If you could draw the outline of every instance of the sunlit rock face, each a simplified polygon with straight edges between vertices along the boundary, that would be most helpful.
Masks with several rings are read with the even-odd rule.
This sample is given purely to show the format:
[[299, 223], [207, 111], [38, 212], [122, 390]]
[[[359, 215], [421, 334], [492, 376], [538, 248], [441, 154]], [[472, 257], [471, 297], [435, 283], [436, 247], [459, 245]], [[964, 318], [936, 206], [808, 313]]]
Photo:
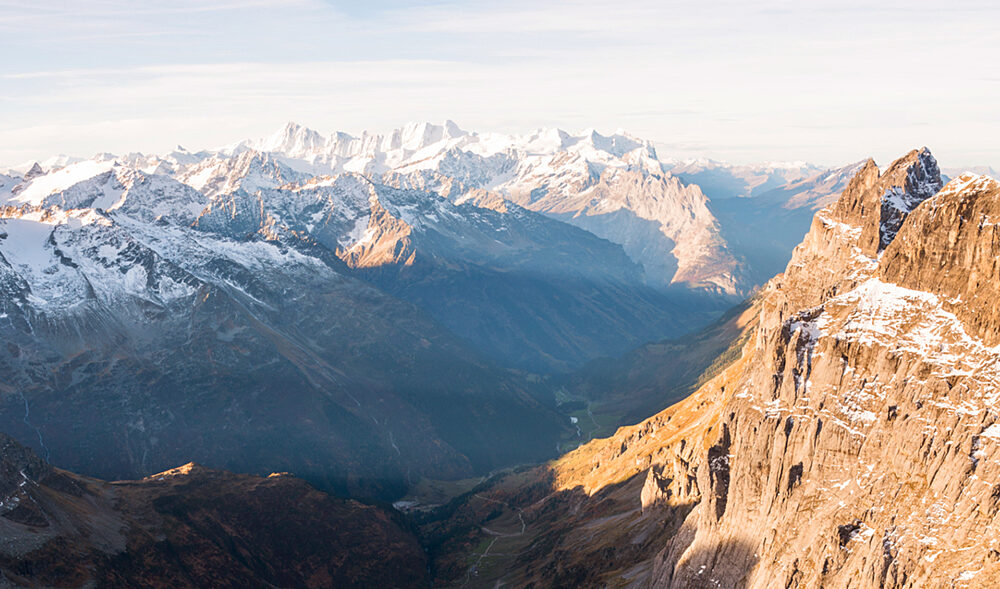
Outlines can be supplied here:
[[997, 212], [1000, 193], [995, 180], [961, 177], [941, 190], [935, 162], [925, 150], [910, 153], [883, 172], [865, 165], [836, 204], [818, 214], [811, 233], [796, 251], [786, 273], [768, 286], [754, 343], [744, 351], [748, 366], [717, 391], [729, 398], [720, 411], [721, 427], [708, 434], [697, 471], [700, 487], [711, 489], [688, 517], [681, 532], [663, 548], [655, 566], [653, 585], [667, 587], [719, 583], [723, 586], [919, 586], [953, 582], [989, 586], [998, 574], [993, 524], [998, 509], [992, 498], [1000, 470], [992, 467], [1000, 451], [995, 434], [1000, 390], [1000, 351], [995, 346], [995, 315], [958, 309], [959, 294], [973, 301], [995, 294], [997, 281], [980, 279], [996, 274], [997, 237], [990, 225]]

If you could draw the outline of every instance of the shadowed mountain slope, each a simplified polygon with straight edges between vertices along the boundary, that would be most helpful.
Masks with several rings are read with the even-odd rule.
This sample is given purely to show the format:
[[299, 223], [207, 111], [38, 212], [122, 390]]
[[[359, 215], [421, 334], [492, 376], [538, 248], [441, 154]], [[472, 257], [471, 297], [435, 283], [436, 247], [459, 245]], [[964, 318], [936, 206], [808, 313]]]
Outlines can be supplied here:
[[424, 554], [415, 538], [395, 515], [379, 508], [332, 497], [289, 475], [251, 477], [189, 464], [140, 480], [109, 482], [83, 477], [52, 467], [5, 435], [0, 434], [0, 571], [5, 586], [32, 587], [292, 587], [429, 587]]

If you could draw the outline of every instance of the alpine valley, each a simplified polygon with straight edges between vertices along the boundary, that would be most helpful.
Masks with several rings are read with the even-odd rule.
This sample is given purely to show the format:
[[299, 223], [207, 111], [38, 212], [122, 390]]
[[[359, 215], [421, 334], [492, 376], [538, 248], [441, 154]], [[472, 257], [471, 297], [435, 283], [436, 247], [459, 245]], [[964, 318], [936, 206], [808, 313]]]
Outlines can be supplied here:
[[408, 125], [389, 134], [325, 135], [291, 123], [272, 136], [207, 151], [60, 157], [0, 174], [0, 433], [0, 503], [0, 579], [15, 586], [510, 587], [854, 587], [995, 586], [1000, 582], [1000, 444], [1000, 184], [987, 174], [943, 173], [926, 147], [881, 168], [869, 159], [831, 170], [801, 163], [744, 166], [661, 157], [652, 143], [621, 132], [541, 130], [524, 135], [467, 132], [452, 122]]

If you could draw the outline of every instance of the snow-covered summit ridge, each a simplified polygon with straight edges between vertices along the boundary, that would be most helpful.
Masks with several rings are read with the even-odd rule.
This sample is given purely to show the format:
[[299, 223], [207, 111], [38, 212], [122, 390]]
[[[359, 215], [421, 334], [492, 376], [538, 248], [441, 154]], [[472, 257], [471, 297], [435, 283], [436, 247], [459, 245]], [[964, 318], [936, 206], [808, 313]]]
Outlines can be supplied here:
[[968, 191], [979, 191], [994, 190], [1000, 188], [1000, 181], [989, 175], [970, 172], [965, 172], [952, 180], [941, 189], [936, 195], [935, 202], [956, 194]]
[[[292, 122], [264, 139], [242, 141], [220, 149], [194, 153], [180, 148], [162, 156], [133, 153], [118, 157], [108, 154], [43, 172], [39, 177], [0, 181], [0, 203], [40, 205], [54, 194], [63, 194], [72, 185], [125, 166], [148, 174], [169, 176], [213, 199], [239, 191], [253, 194], [258, 191], [306, 184], [316, 178], [358, 173], [378, 182], [435, 193], [457, 204], [470, 201], [503, 211], [505, 200], [583, 228], [623, 246], [632, 259], [642, 265], [648, 280], [659, 285], [680, 282], [735, 293], [741, 292], [738, 263], [727, 250], [704, 194], [695, 186], [689, 186], [670, 175], [671, 165], [660, 160], [652, 143], [620, 131], [606, 136], [591, 128], [575, 134], [558, 129], [541, 129], [521, 135], [467, 132], [450, 120], [440, 124], [412, 123], [386, 134], [361, 133], [360, 137], [338, 132], [327, 136]], [[653, 247], [645, 247], [636, 233], [648, 224], [661, 236]]]
[[271, 153], [297, 162], [285, 162], [294, 167], [314, 173], [336, 174], [345, 171], [381, 173], [403, 167], [433, 167], [447, 151], [457, 150], [485, 158], [500, 154], [518, 154], [522, 157], [552, 155], [559, 152], [573, 152], [604, 164], [621, 163], [613, 161], [637, 149], [645, 149], [652, 157], [656, 157], [652, 142], [639, 139], [620, 130], [606, 136], [593, 129], [586, 129], [578, 133], [570, 133], [563, 130], [542, 128], [525, 134], [479, 133], [464, 130], [451, 120], [442, 123], [412, 122], [386, 133], [364, 132], [358, 136], [338, 131], [326, 136], [292, 121], [266, 138], [240, 141], [212, 152], [231, 156], [247, 149]]

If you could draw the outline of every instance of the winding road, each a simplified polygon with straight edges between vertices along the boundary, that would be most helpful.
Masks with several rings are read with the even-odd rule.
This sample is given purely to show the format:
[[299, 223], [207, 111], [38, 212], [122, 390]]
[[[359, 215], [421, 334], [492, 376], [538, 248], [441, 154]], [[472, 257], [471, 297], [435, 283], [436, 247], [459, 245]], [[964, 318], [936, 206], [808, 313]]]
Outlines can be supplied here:
[[483, 532], [493, 537], [493, 539], [476, 561], [468, 568], [466, 579], [460, 587], [465, 588], [471, 580], [473, 575], [477, 573], [479, 567], [483, 559], [487, 556], [494, 545], [500, 538], [513, 537], [521, 537], [525, 532], [527, 527], [523, 515], [523, 510], [519, 507], [511, 507], [508, 503], [483, 496], [475, 493], [474, 497], [490, 502], [500, 504], [509, 509], [516, 510], [521, 526], [520, 532], [514, 533], [504, 533], [493, 530], [485, 526], [479, 527]]

